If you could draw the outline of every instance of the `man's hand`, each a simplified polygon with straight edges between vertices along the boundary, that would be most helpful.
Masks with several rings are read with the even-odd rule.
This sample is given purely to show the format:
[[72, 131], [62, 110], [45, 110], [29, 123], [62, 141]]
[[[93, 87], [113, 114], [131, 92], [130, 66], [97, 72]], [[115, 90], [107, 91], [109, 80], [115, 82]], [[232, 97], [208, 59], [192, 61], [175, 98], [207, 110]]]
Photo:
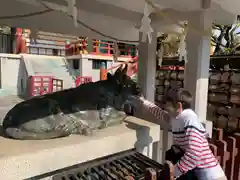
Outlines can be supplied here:
[[143, 95], [141, 95], [139, 99], [140, 101], [144, 102], [145, 99]]
[[134, 117], [143, 118], [138, 116], [140, 111], [141, 113], [144, 108], [144, 104], [145, 98], [142, 96], [133, 96], [124, 106], [124, 111], [129, 115], [136, 116]]
[[170, 161], [166, 161], [164, 165], [163, 170], [160, 172], [160, 176], [158, 178], [162, 180], [172, 180], [176, 179], [174, 177], [174, 166]]

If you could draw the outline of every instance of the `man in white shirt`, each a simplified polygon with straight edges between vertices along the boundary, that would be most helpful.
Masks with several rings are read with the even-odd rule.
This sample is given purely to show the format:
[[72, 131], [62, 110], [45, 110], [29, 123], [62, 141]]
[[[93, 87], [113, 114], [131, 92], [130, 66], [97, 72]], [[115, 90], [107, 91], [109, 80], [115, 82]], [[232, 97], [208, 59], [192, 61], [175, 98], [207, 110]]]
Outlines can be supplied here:
[[[206, 131], [200, 122], [195, 112], [191, 109], [192, 97], [188, 91], [184, 89], [176, 89], [178, 90], [171, 89], [166, 95], [166, 99], [165, 110], [161, 109], [153, 103], [148, 101], [143, 98], [139, 99], [142, 103], [142, 108], [147, 110], [158, 119], [168, 121], [171, 119], [172, 130], [174, 139], [174, 144], [181, 148], [184, 152], [182, 156], [175, 166], [175, 176], [178, 177], [185, 174], [190, 171], [193, 171], [198, 180], [227, 180], [225, 175], [217, 160], [210, 149], [209, 146], [206, 135]], [[169, 118], [166, 117], [169, 116]]]

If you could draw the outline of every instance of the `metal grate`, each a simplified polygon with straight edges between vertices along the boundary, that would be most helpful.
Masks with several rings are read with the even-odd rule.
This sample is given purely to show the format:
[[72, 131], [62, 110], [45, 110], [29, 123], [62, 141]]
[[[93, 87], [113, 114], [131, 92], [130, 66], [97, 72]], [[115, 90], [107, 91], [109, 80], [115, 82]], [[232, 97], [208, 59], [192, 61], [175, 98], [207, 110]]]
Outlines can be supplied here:
[[163, 168], [163, 166], [143, 155], [137, 152], [134, 149], [97, 159], [69, 167], [54, 172], [47, 175], [51, 174], [52, 180], [113, 180], [130, 179], [139, 180], [143, 179], [147, 168], [153, 168], [156, 172], [160, 172]]

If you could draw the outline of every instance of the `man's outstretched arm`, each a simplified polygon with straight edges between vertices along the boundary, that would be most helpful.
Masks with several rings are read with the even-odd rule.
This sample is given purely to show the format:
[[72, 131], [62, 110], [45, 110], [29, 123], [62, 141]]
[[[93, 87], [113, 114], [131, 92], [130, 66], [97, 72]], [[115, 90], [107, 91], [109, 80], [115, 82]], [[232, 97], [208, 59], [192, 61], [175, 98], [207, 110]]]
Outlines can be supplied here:
[[154, 116], [161, 121], [163, 120], [164, 121], [167, 123], [170, 123], [170, 119], [168, 113], [169, 112], [167, 112], [153, 103], [143, 98], [141, 98], [141, 100], [143, 104], [144, 107], [147, 108], [150, 113]]

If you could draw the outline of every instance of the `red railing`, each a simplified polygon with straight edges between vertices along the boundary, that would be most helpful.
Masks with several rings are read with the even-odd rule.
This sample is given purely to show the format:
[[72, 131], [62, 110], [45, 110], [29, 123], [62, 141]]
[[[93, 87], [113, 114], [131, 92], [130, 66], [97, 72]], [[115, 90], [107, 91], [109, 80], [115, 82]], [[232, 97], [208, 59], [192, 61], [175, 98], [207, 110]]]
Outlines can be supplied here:
[[[114, 53], [114, 43], [105, 41], [95, 40], [90, 41], [92, 42], [82, 39], [79, 40], [74, 42], [73, 42], [70, 44], [66, 45], [66, 55], [68, 56], [72, 55], [85, 54], [90, 54], [99, 55], [112, 56]], [[130, 57], [135, 54], [136, 50], [136, 46], [134, 45], [125, 44], [121, 43], [123, 44], [118, 44], [118, 49], [120, 52], [120, 56], [124, 56], [124, 57], [128, 56]], [[93, 50], [92, 52], [88, 52], [87, 49], [88, 43], [92, 43]]]
[[92, 77], [84, 76], [80, 76], [76, 78], [75, 83], [76, 87], [80, 86], [79, 85], [92, 82]]
[[137, 73], [138, 69], [138, 58], [136, 57], [132, 58], [131, 60], [124, 62], [122, 62], [107, 69], [101, 68], [100, 71], [100, 80], [106, 80], [107, 78], [107, 73], [112, 70], [115, 69], [116, 69], [122, 65], [127, 64], [128, 64], [128, 70], [127, 75], [130, 77], [135, 74]]
[[30, 77], [29, 78], [29, 96], [32, 97], [46, 94], [62, 90], [63, 88], [63, 81], [59, 79], [56, 79], [50, 76], [32, 76]]

